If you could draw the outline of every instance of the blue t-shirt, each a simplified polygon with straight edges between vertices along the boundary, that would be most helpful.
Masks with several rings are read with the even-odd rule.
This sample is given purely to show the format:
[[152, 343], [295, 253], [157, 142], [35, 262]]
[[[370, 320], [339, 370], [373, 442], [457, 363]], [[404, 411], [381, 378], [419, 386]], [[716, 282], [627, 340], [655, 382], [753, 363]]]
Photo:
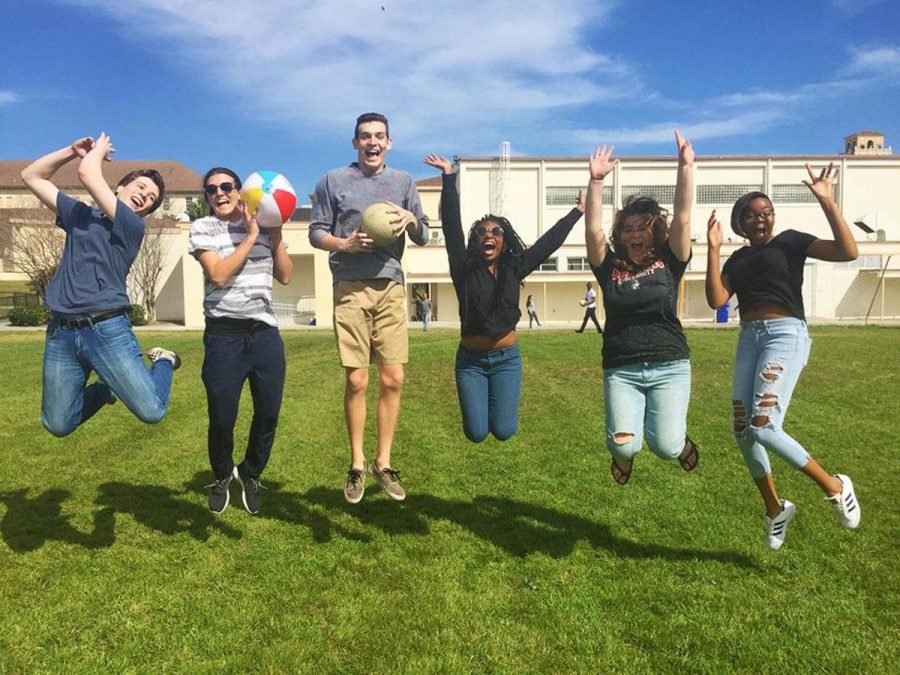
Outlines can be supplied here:
[[130, 303], [126, 289], [126, 276], [139, 251], [143, 239], [145, 227], [142, 218], [122, 202], [117, 200], [115, 219], [111, 222], [100, 209], [91, 207], [59, 191], [57, 198], [57, 225], [67, 233], [64, 248], [58, 268], [47, 287], [45, 303], [51, 311], [69, 314], [87, 314], [128, 307]]

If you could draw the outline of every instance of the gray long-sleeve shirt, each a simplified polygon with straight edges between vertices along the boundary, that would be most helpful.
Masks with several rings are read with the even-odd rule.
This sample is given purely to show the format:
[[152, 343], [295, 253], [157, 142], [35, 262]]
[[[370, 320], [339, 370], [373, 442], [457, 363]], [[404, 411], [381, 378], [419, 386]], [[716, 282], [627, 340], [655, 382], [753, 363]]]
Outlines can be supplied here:
[[[315, 201], [310, 219], [309, 240], [312, 246], [322, 249], [321, 242], [328, 233], [340, 238], [347, 238], [360, 228], [362, 214], [367, 207], [378, 202], [390, 201], [412, 212], [418, 220], [422, 230], [415, 236], [410, 233], [410, 240], [419, 245], [424, 245], [429, 237], [428, 224], [413, 179], [408, 173], [386, 167], [379, 173], [367, 175], [354, 163], [348, 166], [328, 171], [316, 186]], [[330, 252], [329, 261], [334, 281], [388, 278], [403, 284], [404, 280], [400, 260], [404, 251], [405, 237], [400, 237], [389, 245], [358, 253]]]

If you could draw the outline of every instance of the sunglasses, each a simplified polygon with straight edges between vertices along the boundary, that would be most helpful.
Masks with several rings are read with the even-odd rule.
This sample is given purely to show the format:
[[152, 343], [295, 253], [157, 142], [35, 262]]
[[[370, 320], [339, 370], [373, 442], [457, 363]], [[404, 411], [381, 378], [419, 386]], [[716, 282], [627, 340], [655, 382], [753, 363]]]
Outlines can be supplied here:
[[212, 196], [216, 194], [219, 189], [225, 194], [229, 194], [238, 187], [232, 182], [224, 182], [218, 185], [210, 184], [205, 185], [203, 189], [207, 195]]
[[493, 226], [490, 228], [483, 226], [478, 226], [475, 231], [479, 237], [483, 237], [490, 233], [494, 237], [498, 237], [503, 236], [503, 229], [498, 226]]

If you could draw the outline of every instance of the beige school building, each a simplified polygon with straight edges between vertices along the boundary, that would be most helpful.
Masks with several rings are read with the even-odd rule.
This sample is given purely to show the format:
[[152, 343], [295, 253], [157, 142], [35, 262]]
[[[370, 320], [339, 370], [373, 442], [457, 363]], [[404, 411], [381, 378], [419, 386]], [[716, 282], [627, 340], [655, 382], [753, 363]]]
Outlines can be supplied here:
[[[797, 156], [701, 156], [696, 159], [694, 204], [691, 221], [694, 252], [681, 289], [680, 314], [685, 322], [713, 322], [715, 315], [705, 301], [706, 223], [712, 209], [716, 210], [726, 237], [722, 260], [743, 244], [728, 225], [732, 204], [743, 193], [758, 189], [771, 196], [776, 212], [776, 232], [790, 227], [824, 237], [831, 237], [826, 218], [802, 180], [807, 178], [805, 163], [819, 168], [833, 162], [841, 171], [834, 193], [859, 245], [860, 259], [847, 264], [809, 260], [805, 268], [804, 302], [809, 319], [819, 321], [897, 320], [900, 316], [900, 156], [893, 155], [878, 132], [859, 132], [844, 139], [844, 154]], [[467, 225], [489, 212], [506, 215], [526, 244], [530, 244], [568, 212], [588, 180], [587, 157], [513, 157], [501, 147], [497, 157], [455, 157], [463, 223]], [[148, 225], [163, 226], [165, 258], [157, 292], [157, 319], [202, 329], [204, 282], [199, 264], [186, 252], [190, 224], [183, 214], [190, 200], [200, 200], [200, 176], [177, 162], [132, 162], [161, 167], [170, 194], [157, 219], [148, 218]], [[276, 313], [282, 326], [332, 326], [331, 278], [327, 253], [311, 248], [307, 239], [309, 208], [304, 207], [284, 226], [284, 237], [295, 266], [291, 284], [275, 287]], [[522, 313], [527, 295], [534, 295], [540, 320], [550, 327], [570, 325], [583, 317], [579, 304], [587, 282], [594, 280], [585, 255], [583, 219], [577, 223], [563, 246], [537, 271], [527, 278], [521, 295]], [[424, 248], [407, 243], [403, 264], [406, 276], [410, 317], [415, 316], [414, 294], [428, 288], [437, 322], [458, 325], [458, 306], [449, 275], [439, 218], [440, 178], [435, 176], [417, 182], [424, 209], [432, 224], [432, 235]], [[614, 211], [632, 194], [652, 196], [671, 212], [676, 174], [676, 157], [634, 157], [623, 157], [606, 182], [604, 224], [608, 233]], [[13, 233], [40, 215], [39, 205], [16, 178], [24, 162], [0, 162], [0, 226]], [[0, 278], [17, 278], [16, 262], [7, 251], [0, 250]]]

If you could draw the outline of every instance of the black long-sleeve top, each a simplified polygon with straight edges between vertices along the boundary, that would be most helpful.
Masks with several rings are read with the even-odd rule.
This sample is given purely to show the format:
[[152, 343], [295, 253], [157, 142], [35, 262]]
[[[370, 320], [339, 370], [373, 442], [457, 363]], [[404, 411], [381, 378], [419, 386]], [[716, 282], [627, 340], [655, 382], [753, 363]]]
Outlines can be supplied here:
[[441, 218], [451, 277], [458, 299], [462, 336], [481, 335], [500, 335], [514, 329], [521, 316], [519, 305], [521, 281], [560, 247], [583, 213], [575, 207], [525, 251], [524, 257], [516, 266], [502, 255], [498, 262], [498, 273], [496, 279], [482, 258], [468, 255], [467, 240], [462, 227], [455, 174], [443, 174], [441, 203]]

